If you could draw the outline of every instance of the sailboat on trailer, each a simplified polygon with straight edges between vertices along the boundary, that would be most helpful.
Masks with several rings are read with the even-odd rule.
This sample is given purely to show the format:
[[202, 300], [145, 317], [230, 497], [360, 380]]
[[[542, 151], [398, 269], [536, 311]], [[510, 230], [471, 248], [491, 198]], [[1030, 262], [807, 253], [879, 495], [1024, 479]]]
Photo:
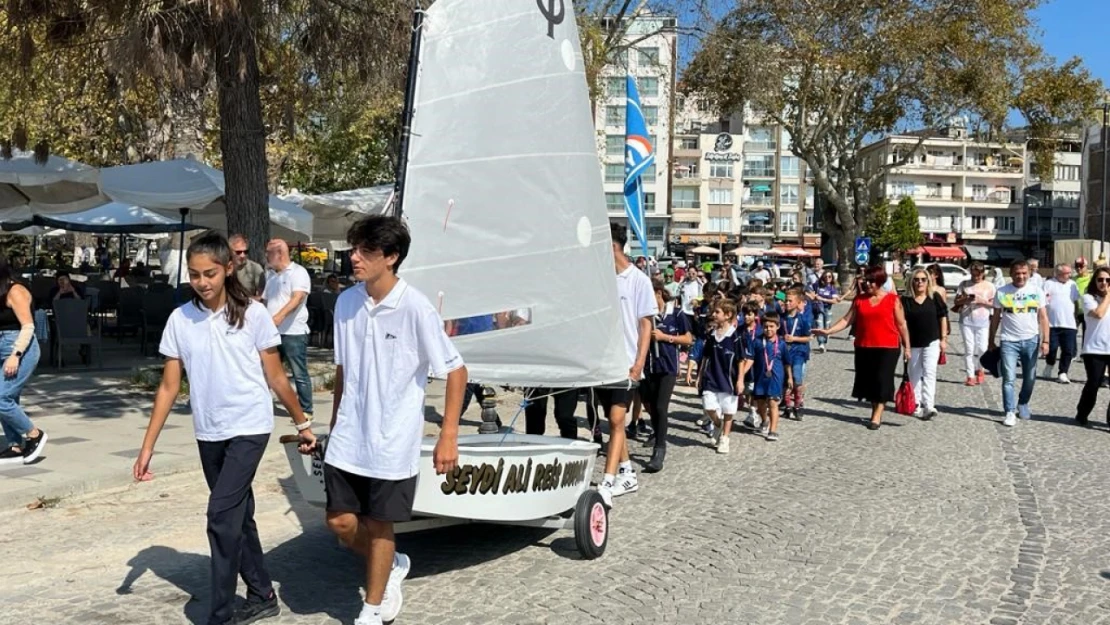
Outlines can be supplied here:
[[[407, 281], [429, 296], [449, 325], [469, 320], [485, 321], [484, 331], [453, 337], [474, 382], [531, 388], [590, 387], [626, 381], [628, 372], [597, 146], [574, 13], [570, 1], [535, 2], [516, 0], [438, 0], [418, 17], [406, 107], [408, 134], [397, 196], [414, 241], [402, 272]], [[436, 476], [430, 460], [433, 444], [424, 445], [414, 514], [509, 522], [540, 519], [569, 511], [588, 487], [598, 446], [590, 442], [513, 434], [460, 436], [460, 470], [446, 476]], [[303, 460], [289, 447], [300, 487], [307, 500], [323, 501], [319, 461]]]

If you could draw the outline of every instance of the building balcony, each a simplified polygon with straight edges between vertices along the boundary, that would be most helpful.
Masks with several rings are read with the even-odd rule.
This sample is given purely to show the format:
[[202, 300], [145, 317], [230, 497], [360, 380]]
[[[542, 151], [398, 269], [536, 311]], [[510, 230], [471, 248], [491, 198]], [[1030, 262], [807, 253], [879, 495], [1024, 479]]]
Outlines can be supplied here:
[[969, 165], [964, 168], [968, 176], [1011, 177], [1024, 178], [1024, 168], [1020, 166], [984, 165]]
[[775, 178], [775, 168], [744, 168], [742, 171], [742, 178]]
[[702, 215], [700, 208], [692, 208], [672, 207], [671, 216], [673, 221], [687, 222], [689, 223], [700, 224]]
[[754, 224], [741, 224], [741, 234], [763, 235], [774, 236], [774, 228], [772, 225]]
[[699, 148], [686, 148], [676, 145], [674, 149], [674, 158], [701, 158], [701, 152]]
[[672, 186], [680, 187], [696, 187], [702, 184], [703, 180], [699, 175], [687, 175], [678, 176], [678, 175], [672, 176]]
[[764, 206], [773, 207], [775, 203], [773, 196], [756, 196], [742, 199], [741, 205], [745, 207], [758, 206]]
[[743, 148], [745, 152], [756, 151], [775, 151], [777, 148], [777, 141], [746, 141]]

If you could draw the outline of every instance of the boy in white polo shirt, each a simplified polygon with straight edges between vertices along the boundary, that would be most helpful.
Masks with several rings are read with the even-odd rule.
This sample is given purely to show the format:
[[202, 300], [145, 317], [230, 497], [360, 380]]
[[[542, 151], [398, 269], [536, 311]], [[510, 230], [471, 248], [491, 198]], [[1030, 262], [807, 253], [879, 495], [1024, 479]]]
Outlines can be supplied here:
[[428, 299], [396, 274], [410, 247], [409, 231], [399, 218], [379, 215], [364, 218], [348, 231], [353, 274], [362, 284], [344, 291], [336, 301], [334, 329], [336, 370], [332, 424], [325, 457], [324, 476], [327, 493], [327, 523], [345, 545], [367, 556], [367, 595], [356, 625], [376, 625], [396, 619], [402, 604], [401, 583], [410, 568], [409, 557], [395, 552], [393, 523], [411, 519], [423, 435], [425, 386], [429, 375], [447, 380], [443, 425], [432, 459], [438, 474], [453, 470], [458, 460], [457, 435], [467, 373], [461, 357], [444, 331], [444, 323]]

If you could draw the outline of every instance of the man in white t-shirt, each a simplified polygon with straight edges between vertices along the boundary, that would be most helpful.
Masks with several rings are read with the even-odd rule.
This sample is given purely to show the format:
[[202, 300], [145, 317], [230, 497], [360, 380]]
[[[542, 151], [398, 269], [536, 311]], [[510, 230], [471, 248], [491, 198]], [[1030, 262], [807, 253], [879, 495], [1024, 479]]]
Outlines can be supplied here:
[[[611, 223], [612, 246], [617, 276], [617, 290], [619, 297], [624, 342], [629, 364], [628, 379], [637, 385], [642, 378], [653, 328], [652, 321], [658, 311], [653, 287], [649, 278], [631, 264], [623, 251], [627, 241], [627, 229], [619, 224]], [[593, 391], [609, 418], [610, 434], [604, 476], [598, 490], [607, 506], [612, 506], [612, 498], [638, 490], [638, 480], [630, 460], [625, 433], [626, 415], [636, 391], [627, 388], [601, 387]]]
[[440, 434], [431, 459], [437, 476], [447, 474], [446, 481], [424, 485], [437, 491], [458, 479], [458, 427], [468, 374], [462, 359], [445, 332], [442, 319], [427, 297], [398, 277], [396, 272], [408, 253], [411, 238], [404, 223], [397, 217], [377, 215], [361, 220], [348, 230], [353, 276], [362, 283], [346, 290], [337, 299], [334, 325], [336, 366], [333, 415], [324, 461], [328, 525], [344, 544], [367, 558], [366, 597], [355, 625], [376, 625], [396, 619], [402, 604], [401, 583], [410, 570], [410, 558], [395, 551], [394, 523], [411, 519], [419, 470], [423, 436], [425, 391], [428, 377], [446, 378], [446, 395]]
[[1045, 281], [1043, 287], [1047, 301], [1047, 311], [1050, 329], [1050, 343], [1043, 375], [1046, 379], [1052, 377], [1058, 350], [1060, 355], [1058, 381], [1063, 384], [1069, 384], [1068, 372], [1072, 361], [1076, 354], [1077, 342], [1077, 326], [1074, 312], [1080, 296], [1077, 284], [1071, 279], [1072, 267], [1066, 263], [1060, 263], [1055, 267], [1054, 278]]
[[1040, 275], [1039, 270], [1039, 260], [1035, 258], [1030, 258], [1026, 261], [1029, 267], [1030, 276], [1029, 283], [1034, 286], [1043, 290], [1045, 280], [1043, 276]]
[[[1001, 351], [1000, 366], [1002, 378], [1002, 396], [1005, 413], [1003, 424], [1010, 427], [1016, 425], [1017, 415], [1026, 420], [1032, 418], [1029, 405], [1036, 378], [1036, 363], [1038, 354], [1047, 356], [1049, 344], [1049, 328], [1044, 291], [1029, 282], [1029, 267], [1027, 261], [1017, 261], [1011, 266], [1010, 273], [1013, 282], [998, 289], [994, 301], [994, 313], [991, 320], [989, 343], [994, 350], [994, 338], [998, 335]], [[1023, 381], [1017, 399], [1014, 390], [1017, 367], [1020, 359]]]
[[311, 417], [313, 412], [312, 385], [307, 366], [307, 344], [310, 331], [308, 325], [307, 297], [311, 289], [311, 280], [305, 268], [291, 261], [288, 246], [284, 240], [274, 239], [266, 245], [267, 263], [270, 269], [266, 276], [263, 293], [263, 301], [281, 335], [282, 343], [279, 350], [283, 359], [291, 369], [301, 409]]
[[762, 280], [763, 284], [766, 285], [772, 280], [772, 273], [765, 266], [763, 261], [757, 261], [754, 266], [751, 276], [754, 279]]

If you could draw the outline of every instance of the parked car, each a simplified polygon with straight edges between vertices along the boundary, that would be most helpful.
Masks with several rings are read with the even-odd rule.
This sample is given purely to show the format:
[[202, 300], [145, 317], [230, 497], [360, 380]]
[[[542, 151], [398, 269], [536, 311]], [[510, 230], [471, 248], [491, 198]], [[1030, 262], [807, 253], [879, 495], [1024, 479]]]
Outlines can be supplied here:
[[[944, 280], [944, 285], [949, 294], [953, 294], [955, 289], [961, 282], [971, 279], [971, 275], [968, 270], [960, 266], [948, 263], [936, 263], [940, 267]], [[924, 268], [930, 265], [922, 264], [915, 265], [913, 269]]]

